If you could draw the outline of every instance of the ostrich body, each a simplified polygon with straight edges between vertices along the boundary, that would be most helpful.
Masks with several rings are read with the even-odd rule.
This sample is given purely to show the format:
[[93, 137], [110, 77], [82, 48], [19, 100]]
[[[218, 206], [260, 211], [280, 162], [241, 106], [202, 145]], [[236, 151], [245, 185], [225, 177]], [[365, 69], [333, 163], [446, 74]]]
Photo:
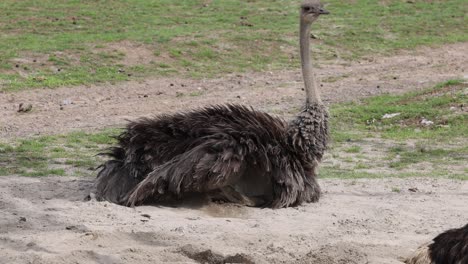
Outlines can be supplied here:
[[309, 51], [310, 25], [322, 14], [328, 14], [317, 0], [310, 0], [301, 5], [300, 22], [300, 42], [302, 69], [305, 84], [306, 98], [305, 106], [295, 119], [288, 124], [282, 120], [244, 106], [231, 104], [210, 106], [202, 109], [169, 115], [161, 115], [154, 118], [142, 118], [127, 125], [127, 129], [118, 137], [118, 144], [108, 154], [112, 159], [103, 164], [95, 185], [96, 198], [130, 206], [173, 198], [180, 198], [192, 193], [205, 193], [222, 200], [253, 206], [264, 206], [279, 208], [298, 205], [304, 202], [317, 202], [320, 196], [320, 188], [316, 180], [317, 174], [316, 169], [327, 147], [328, 133], [328, 113], [321, 101], [315, 77], [313, 73]]
[[432, 242], [424, 245], [417, 249], [413, 256], [404, 262], [408, 264], [468, 264], [468, 224], [463, 227], [456, 229], [452, 229], [444, 232], [435, 237]]

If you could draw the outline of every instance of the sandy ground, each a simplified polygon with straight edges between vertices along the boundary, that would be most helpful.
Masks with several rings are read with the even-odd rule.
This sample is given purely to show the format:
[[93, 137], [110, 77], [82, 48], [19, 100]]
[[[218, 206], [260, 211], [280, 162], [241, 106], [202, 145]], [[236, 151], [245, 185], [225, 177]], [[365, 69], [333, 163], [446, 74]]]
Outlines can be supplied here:
[[[325, 194], [319, 203], [278, 210], [250, 208], [227, 205], [196, 203], [182, 204], [177, 207], [163, 207], [145, 206], [134, 208], [123, 207], [105, 202], [83, 201], [92, 182], [86, 178], [34, 178], [2, 177], [0, 181], [0, 263], [160, 263], [164, 262], [181, 263], [221, 263], [225, 262], [248, 263], [320, 263], [324, 264], [341, 263], [371, 263], [382, 264], [398, 263], [421, 243], [430, 239], [443, 230], [464, 225], [468, 219], [468, 182], [429, 179], [343, 180], [321, 180]], [[394, 192], [397, 187], [401, 192]]]
[[[104, 263], [290, 263], [357, 263], [401, 263], [401, 259], [443, 230], [464, 225], [468, 220], [468, 182], [434, 179], [320, 180], [325, 193], [319, 203], [278, 210], [260, 209], [205, 203], [201, 200], [173, 207], [163, 206], [150, 206], [127, 208], [104, 202], [84, 201], [93, 179], [61, 177], [29, 178], [10, 176], [0, 178], [0, 263]], [[13, 93], [0, 93], [0, 138], [7, 140], [18, 137], [83, 130], [91, 131], [105, 127], [122, 126], [126, 119], [195, 107], [213, 103], [235, 102], [247, 104], [287, 118], [300, 106], [303, 98], [300, 71], [284, 71], [233, 75], [214, 80], [156, 79], [110, 85], [25, 91]], [[451, 78], [467, 78], [468, 42], [436, 48], [426, 48], [392, 57], [352, 63], [338, 61], [323, 63], [318, 71], [327, 103], [353, 100], [382, 93], [401, 93], [413, 89], [421, 89]], [[33, 112], [17, 113], [19, 103], [32, 104]]]

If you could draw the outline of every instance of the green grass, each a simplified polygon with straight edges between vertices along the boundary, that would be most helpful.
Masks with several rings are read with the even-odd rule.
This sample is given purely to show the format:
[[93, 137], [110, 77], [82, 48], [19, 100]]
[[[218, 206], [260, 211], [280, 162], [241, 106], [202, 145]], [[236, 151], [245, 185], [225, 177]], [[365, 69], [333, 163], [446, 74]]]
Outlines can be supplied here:
[[[465, 136], [468, 134], [468, 115], [464, 114], [463, 109], [468, 104], [468, 98], [466, 92], [468, 88], [467, 84], [458, 80], [452, 80], [439, 85], [431, 89], [399, 95], [384, 95], [370, 98], [358, 103], [351, 103], [338, 105], [330, 109], [333, 117], [333, 126], [339, 131], [350, 134], [354, 131], [360, 131], [369, 135], [378, 133], [380, 137], [396, 140], [405, 140], [414, 138], [419, 139], [439, 139], [443, 141], [452, 141]], [[393, 113], [399, 113], [399, 115], [392, 118], [383, 119], [383, 115]], [[435, 124], [426, 126], [420, 122], [424, 119], [434, 122]]]
[[102, 151], [114, 141], [111, 136], [117, 134], [117, 130], [112, 129], [97, 133], [91, 133], [77, 132], [64, 135], [57, 135], [45, 136], [27, 139], [21, 139], [14, 142], [4, 143], [0, 143], [0, 175], [44, 176], [55, 175], [64, 176], [91, 175], [102, 159], [97, 154]]
[[345, 148], [345, 152], [350, 153], [357, 153], [361, 152], [362, 148], [360, 146], [354, 145], [356, 146], [352, 146], [346, 149]]
[[[468, 180], [468, 172], [465, 168], [468, 157], [468, 116], [466, 112], [468, 84], [458, 80], [451, 80], [431, 88], [400, 95], [384, 95], [365, 99], [360, 102], [338, 104], [331, 107], [332, 122], [331, 126], [332, 146], [330, 150], [331, 158], [335, 162], [325, 163], [320, 171], [321, 176], [326, 177], [353, 178], [370, 178], [416, 176], [442, 177]], [[384, 114], [401, 113], [395, 117], [384, 119]], [[424, 125], [420, 123], [424, 119], [432, 121], [433, 125]]]
[[[0, 86], [0, 90], [16, 90], [43, 87], [69, 86], [103, 82], [114, 82], [149, 76], [161, 76], [174, 75], [192, 77], [211, 77], [226, 73], [290, 68], [299, 66], [297, 52], [298, 2], [294, 0], [256, 1], [228, 0], [211, 2], [205, 6], [201, 0], [174, 1], [170, 0], [81, 1], [47, 0], [42, 1], [28, 0], [5, 0], [0, 2]], [[464, 0], [433, 1], [377, 1], [365, 0], [349, 1], [329, 0], [327, 8], [333, 13], [328, 16], [322, 16], [314, 26], [314, 34], [320, 38], [315, 44], [315, 56], [324, 59], [339, 57], [349, 59], [376, 54], [388, 54], [399, 49], [410, 49], [418, 46], [467, 41], [466, 16], [468, 6]], [[147, 63], [123, 64], [125, 52], [109, 48], [109, 44], [121, 43], [123, 41], [140, 45], [154, 55]]]
[[374, 179], [397, 178], [424, 177], [427, 178], [439, 178], [459, 180], [468, 181], [468, 173], [450, 173], [446, 171], [435, 171], [430, 173], [412, 172], [385, 173], [380, 173], [370, 172], [358, 170], [338, 168], [327, 166], [322, 166], [319, 170], [319, 177], [327, 179]]
[[462, 146], [464, 147], [447, 149], [439, 148], [425, 148], [427, 147], [413, 149], [411, 148], [405, 148], [394, 152], [399, 156], [399, 161], [394, 161], [390, 163], [390, 167], [398, 169], [404, 168], [409, 166], [415, 164], [422, 162], [429, 162], [433, 164], [438, 165], [454, 162], [464, 163], [468, 157], [468, 146]]

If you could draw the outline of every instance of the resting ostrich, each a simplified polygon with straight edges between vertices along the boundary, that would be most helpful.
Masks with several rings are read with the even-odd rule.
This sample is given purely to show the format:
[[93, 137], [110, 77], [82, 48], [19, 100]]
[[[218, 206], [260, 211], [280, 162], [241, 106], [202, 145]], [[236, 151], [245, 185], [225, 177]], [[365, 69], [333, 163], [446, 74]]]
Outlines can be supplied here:
[[458, 229], [453, 229], [443, 232], [433, 239], [432, 243], [421, 246], [412, 257], [406, 260], [405, 263], [410, 264], [468, 264], [468, 224], [463, 227]]
[[300, 10], [300, 45], [302, 68], [306, 95], [304, 107], [297, 117], [288, 124], [282, 120], [265, 113], [240, 105], [232, 104], [210, 106], [202, 109], [151, 118], [142, 118], [128, 124], [126, 129], [118, 138], [118, 145], [108, 153], [111, 159], [102, 165], [95, 186], [95, 195], [98, 200], [105, 200], [129, 206], [170, 199], [178, 199], [193, 193], [204, 193], [215, 199], [251, 206], [278, 208], [298, 205], [304, 202], [317, 202], [321, 193], [316, 177], [318, 165], [327, 147], [328, 133], [328, 113], [320, 98], [317, 82], [313, 73], [309, 49], [310, 25], [322, 14], [328, 14], [318, 0], [311, 0], [303, 3]]

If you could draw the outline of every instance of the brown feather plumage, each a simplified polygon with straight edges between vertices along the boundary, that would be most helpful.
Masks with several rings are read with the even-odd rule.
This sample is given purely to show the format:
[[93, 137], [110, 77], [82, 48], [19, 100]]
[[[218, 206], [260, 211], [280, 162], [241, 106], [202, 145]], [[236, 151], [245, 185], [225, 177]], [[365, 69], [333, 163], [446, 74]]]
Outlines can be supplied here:
[[468, 224], [463, 227], [456, 229], [451, 229], [444, 232], [435, 237], [431, 243], [424, 244], [419, 248], [416, 251], [413, 255], [404, 262], [408, 264], [468, 264]]
[[[316, 181], [316, 168], [327, 146], [328, 116], [326, 109], [320, 105], [306, 106], [299, 116], [289, 125], [282, 120], [240, 105], [220, 105], [182, 114], [164, 115], [153, 118], [144, 118], [128, 124], [127, 128], [118, 138], [118, 147], [113, 148], [109, 154], [113, 159], [105, 163], [98, 176], [97, 185], [97, 198], [128, 205], [135, 205], [150, 201], [160, 200], [166, 197], [182, 197], [186, 193], [215, 191], [230, 186], [248, 197], [262, 197], [264, 206], [270, 206], [274, 208], [285, 207], [319, 200], [320, 188]], [[259, 186], [244, 192], [243, 188], [256, 181]], [[120, 186], [117, 192], [115, 186]]]

